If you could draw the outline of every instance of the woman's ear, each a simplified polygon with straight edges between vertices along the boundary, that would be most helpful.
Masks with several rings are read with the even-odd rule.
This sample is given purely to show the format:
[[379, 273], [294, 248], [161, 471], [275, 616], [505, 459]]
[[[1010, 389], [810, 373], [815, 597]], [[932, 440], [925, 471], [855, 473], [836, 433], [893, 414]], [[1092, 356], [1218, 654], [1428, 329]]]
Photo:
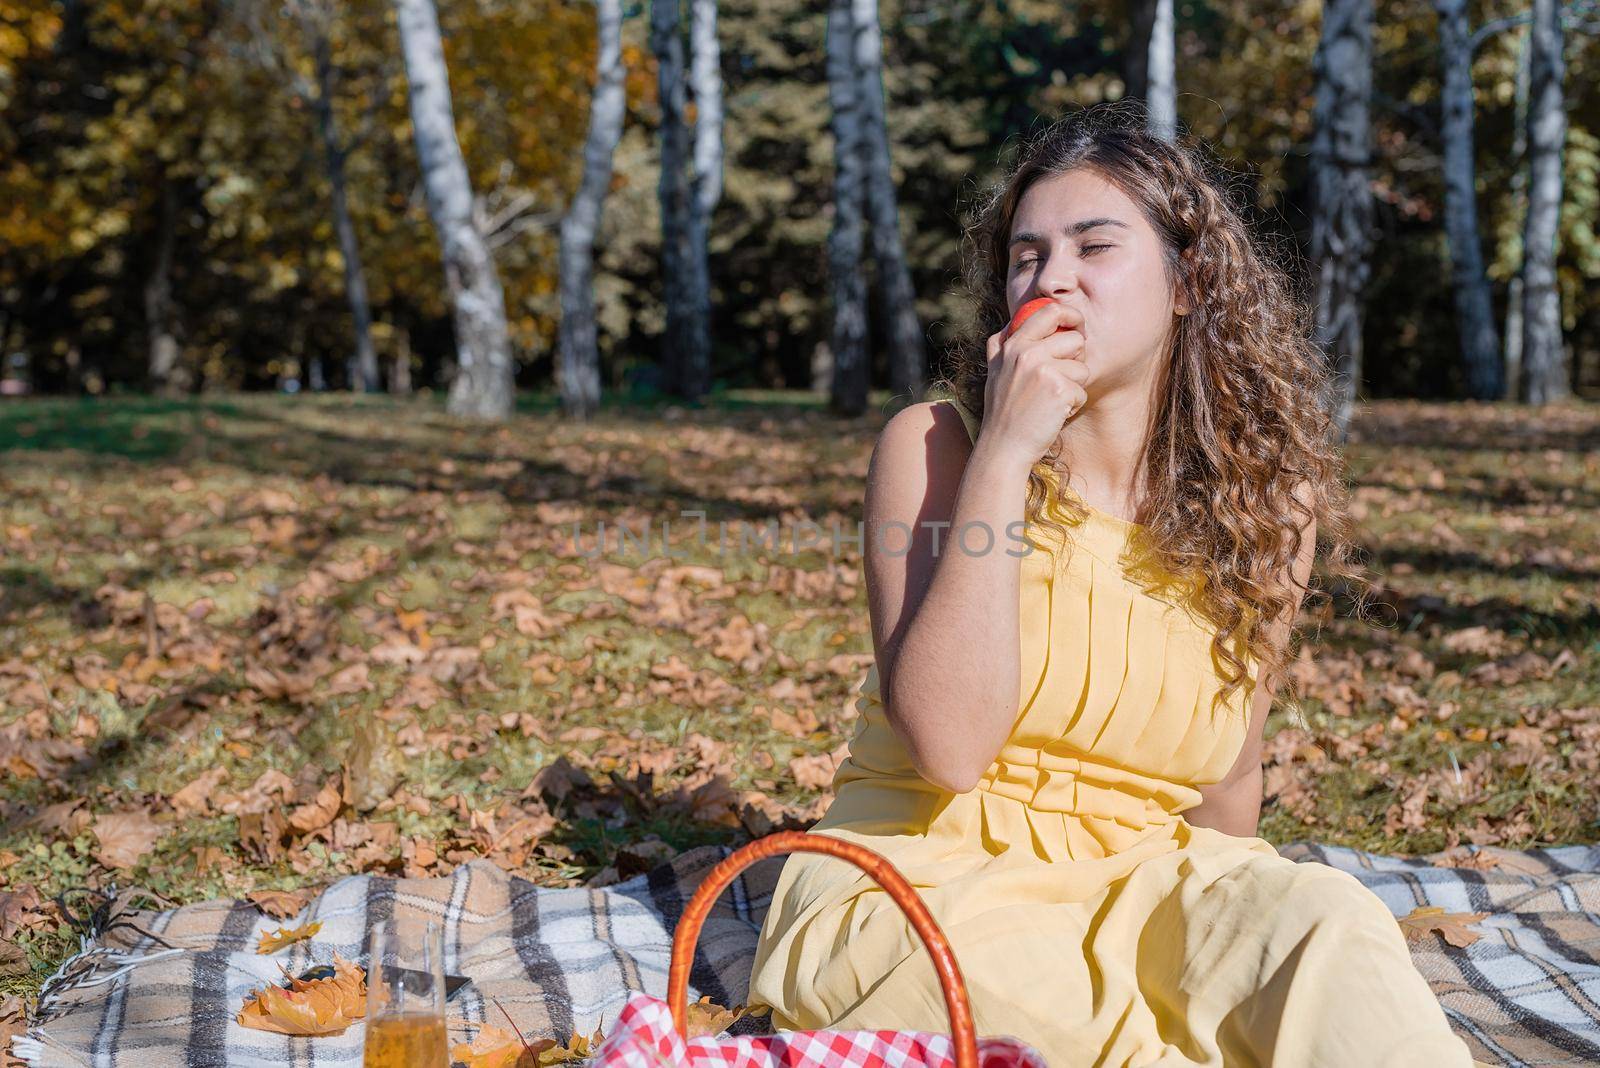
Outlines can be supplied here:
[[1191, 306], [1187, 299], [1187, 293], [1188, 287], [1186, 283], [1190, 261], [1192, 261], [1191, 248], [1184, 248], [1179, 255], [1183, 271], [1183, 277], [1175, 287], [1173, 298], [1174, 313], [1179, 316], [1183, 316], [1189, 313]]

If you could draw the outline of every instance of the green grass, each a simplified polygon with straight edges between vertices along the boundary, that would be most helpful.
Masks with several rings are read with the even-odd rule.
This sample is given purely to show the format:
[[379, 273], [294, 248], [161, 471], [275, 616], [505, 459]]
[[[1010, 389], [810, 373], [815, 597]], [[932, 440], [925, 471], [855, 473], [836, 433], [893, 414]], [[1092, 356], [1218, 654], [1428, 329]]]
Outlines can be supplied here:
[[[528, 395], [505, 426], [458, 425], [435, 398], [245, 395], [177, 401], [144, 398], [44, 399], [0, 403], [0, 762], [58, 747], [42, 777], [10, 770], [0, 790], [0, 894], [33, 885], [45, 896], [111, 882], [139, 884], [179, 901], [314, 884], [357, 870], [404, 869], [407, 839], [437, 843], [443, 865], [483, 852], [469, 813], [495, 813], [502, 829], [537, 772], [563, 753], [582, 753], [599, 785], [555, 808], [558, 825], [525, 859], [524, 874], [555, 885], [587, 879], [640, 840], [681, 848], [746, 836], [718, 806], [673, 803], [673, 791], [721, 761], [736, 791], [756, 790], [797, 811], [817, 799], [792, 779], [788, 759], [831, 751], [853, 730], [849, 700], [871, 646], [859, 555], [724, 554], [697, 545], [680, 509], [755, 528], [777, 517], [854, 525], [874, 436], [892, 402], [882, 393], [860, 420], [834, 420], [815, 394], [727, 391], [694, 410], [653, 398], [610, 404], [587, 426], [560, 422], [552, 395]], [[1298, 787], [1264, 805], [1261, 833], [1278, 844], [1300, 838], [1411, 853], [1469, 839], [1515, 846], [1600, 839], [1593, 783], [1600, 707], [1600, 410], [1580, 404], [1548, 412], [1391, 403], [1364, 410], [1349, 453], [1365, 544], [1384, 583], [1384, 627], [1335, 616], [1313, 646], [1320, 669], [1283, 697], [1268, 726], [1269, 756]], [[366, 853], [333, 835], [291, 836], [266, 856], [240, 842], [240, 817], [221, 811], [177, 815], [171, 797], [206, 771], [222, 769], [214, 796], [236, 795], [275, 768], [307, 799], [372, 736], [393, 783], [427, 805], [342, 814], [354, 834], [394, 835], [392, 847]], [[85, 814], [152, 812], [162, 835], [131, 871], [112, 872], [95, 858], [100, 842], [85, 821], [47, 833], [29, 820], [43, 806], [76, 799]], [[641, 524], [671, 520], [677, 559], [590, 561], [562, 549], [575, 519], [590, 544], [599, 521]], [[0, 992], [31, 992], [75, 943], [54, 920], [22, 932], [32, 970], [0, 979]], [[1534, 652], [1551, 661], [1570, 654], [1551, 677], [1492, 681], [1468, 675], [1484, 662]], [[461, 664], [422, 684], [404, 646], [456, 649]], [[1429, 785], [1422, 826], [1385, 833], [1385, 820], [1421, 782]], [[765, 710], [812, 711], [820, 728], [799, 738], [772, 727]], [[515, 603], [525, 594], [557, 621], [548, 634], [519, 631]], [[637, 783], [641, 757], [658, 771], [643, 803], [613, 786], [608, 771]], [[1487, 752], [1490, 761], [1473, 790], [1454, 791], [1454, 771]], [[1481, 625], [1500, 649], [1451, 649], [1454, 635]], [[270, 674], [311, 673], [304, 695], [277, 693]], [[1542, 733], [1532, 757], [1508, 731], [1530, 722]], [[1362, 677], [1343, 691], [1334, 667], [1359, 663]]]

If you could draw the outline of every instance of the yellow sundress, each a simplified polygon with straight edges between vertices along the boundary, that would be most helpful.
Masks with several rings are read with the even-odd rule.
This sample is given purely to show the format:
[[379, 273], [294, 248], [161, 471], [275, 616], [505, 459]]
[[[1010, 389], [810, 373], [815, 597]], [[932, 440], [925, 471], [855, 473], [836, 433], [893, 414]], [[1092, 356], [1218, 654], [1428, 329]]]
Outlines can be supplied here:
[[[1378, 897], [1346, 871], [1280, 857], [1270, 842], [1189, 824], [1180, 814], [1202, 801], [1197, 787], [1221, 780], [1244, 745], [1250, 687], [1222, 706], [1209, 632], [1193, 615], [1133, 584], [1118, 561], [1141, 526], [1097, 510], [1072, 531], [1073, 546], [1057, 568], [1048, 550], [1021, 556], [1021, 706], [1012, 734], [975, 789], [956, 795], [921, 779], [884, 715], [875, 665], [861, 687], [858, 727], [834, 780], [835, 800], [812, 832], [857, 842], [887, 857], [917, 889], [948, 936], [971, 996], [978, 1032], [1019, 1037], [1039, 1049], [1053, 1067], [1223, 1065], [1464, 1068], [1476, 1064], [1413, 963], [1395, 919]], [[839, 858], [794, 853], [784, 864], [757, 947], [748, 1000], [773, 1007], [773, 1025], [783, 1029], [842, 1028], [948, 1030], [946, 1011], [930, 958], [896, 905], [866, 876]], [[975, 441], [976, 422], [958, 401], [954, 403]]]

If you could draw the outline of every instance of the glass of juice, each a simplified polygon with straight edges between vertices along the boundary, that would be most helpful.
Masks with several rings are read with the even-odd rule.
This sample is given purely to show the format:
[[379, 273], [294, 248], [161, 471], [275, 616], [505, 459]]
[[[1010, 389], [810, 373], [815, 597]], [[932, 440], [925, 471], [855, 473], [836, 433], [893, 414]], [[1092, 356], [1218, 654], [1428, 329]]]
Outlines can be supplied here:
[[371, 927], [368, 944], [367, 1005], [363, 1068], [448, 1068], [449, 1062], [445, 1012], [441, 925], [433, 920], [381, 920]]

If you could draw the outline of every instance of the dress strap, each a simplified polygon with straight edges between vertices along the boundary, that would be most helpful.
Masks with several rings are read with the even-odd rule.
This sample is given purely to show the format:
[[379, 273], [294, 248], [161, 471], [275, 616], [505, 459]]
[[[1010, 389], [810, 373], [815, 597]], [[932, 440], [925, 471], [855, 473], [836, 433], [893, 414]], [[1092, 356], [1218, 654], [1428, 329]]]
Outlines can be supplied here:
[[958, 398], [952, 396], [943, 399], [953, 406], [961, 418], [971, 441], [975, 444], [978, 436], [978, 420]]

